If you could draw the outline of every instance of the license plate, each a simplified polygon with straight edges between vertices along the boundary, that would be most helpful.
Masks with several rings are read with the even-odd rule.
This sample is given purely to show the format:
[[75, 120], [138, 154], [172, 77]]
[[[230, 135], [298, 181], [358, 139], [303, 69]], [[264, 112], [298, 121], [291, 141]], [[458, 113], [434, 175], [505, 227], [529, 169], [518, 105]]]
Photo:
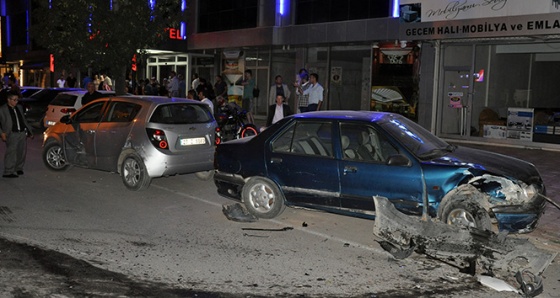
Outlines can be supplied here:
[[197, 138], [191, 138], [181, 139], [180, 142], [181, 146], [200, 145], [204, 144], [206, 143], [206, 139], [204, 137], [201, 137]]

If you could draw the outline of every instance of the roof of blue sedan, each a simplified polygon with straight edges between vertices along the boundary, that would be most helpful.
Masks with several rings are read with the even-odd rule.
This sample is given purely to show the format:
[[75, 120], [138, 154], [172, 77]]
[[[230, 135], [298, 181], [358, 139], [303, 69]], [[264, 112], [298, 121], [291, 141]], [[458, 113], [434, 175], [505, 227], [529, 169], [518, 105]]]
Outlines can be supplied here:
[[322, 119], [329, 119], [350, 120], [354, 120], [372, 122], [376, 122], [384, 118], [391, 117], [398, 117], [397, 114], [383, 112], [365, 111], [338, 110], [337, 110], [333, 110], [329, 111], [322, 111], [302, 113], [292, 116], [297, 119], [309, 118]]

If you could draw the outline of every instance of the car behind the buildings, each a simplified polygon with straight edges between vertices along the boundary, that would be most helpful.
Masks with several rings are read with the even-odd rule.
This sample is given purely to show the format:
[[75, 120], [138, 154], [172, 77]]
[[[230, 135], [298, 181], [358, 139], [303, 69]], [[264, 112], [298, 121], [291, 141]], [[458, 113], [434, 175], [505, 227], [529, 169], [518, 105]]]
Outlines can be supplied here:
[[373, 196], [387, 197], [403, 213], [415, 215], [422, 215], [426, 193], [428, 204], [427, 213], [449, 224], [459, 224], [490, 230], [493, 221], [498, 223], [498, 229], [516, 232], [528, 232], [534, 229], [545, 205], [543, 182], [536, 168], [530, 163], [506, 156], [484, 151], [450, 145], [406, 118], [396, 114], [360, 111], [330, 111], [299, 114], [285, 118], [255, 137], [236, 140], [217, 145], [214, 180], [220, 195], [243, 201], [248, 210], [257, 217], [272, 218], [280, 214], [286, 205], [296, 205], [349, 215], [370, 218], [375, 217]]
[[148, 187], [152, 178], [166, 176], [199, 172], [197, 177], [204, 178], [206, 173], [212, 173], [214, 152], [214, 134], [216, 123], [207, 105], [197, 101], [162, 97], [127, 96], [102, 98], [89, 103], [70, 116], [64, 116], [61, 121], [50, 127], [44, 132], [43, 161], [48, 168], [55, 171], [64, 170], [73, 165], [119, 173], [125, 186], [132, 190], [140, 190]]
[[[82, 90], [80, 91], [76, 91], [64, 92], [60, 93], [48, 104], [44, 118], [44, 126], [47, 127], [53, 125], [60, 120], [62, 116], [69, 115], [74, 112], [82, 106], [82, 99], [84, 95], [87, 91]], [[112, 91], [99, 90], [98, 92], [105, 96], [114, 96], [116, 92]]]

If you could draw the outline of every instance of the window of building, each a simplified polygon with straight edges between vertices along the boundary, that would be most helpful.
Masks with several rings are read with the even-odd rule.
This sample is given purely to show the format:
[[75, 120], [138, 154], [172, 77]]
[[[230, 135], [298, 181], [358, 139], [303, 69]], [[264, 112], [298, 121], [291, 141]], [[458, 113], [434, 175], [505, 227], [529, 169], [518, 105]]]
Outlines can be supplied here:
[[383, 18], [391, 16], [390, 9], [392, 1], [388, 0], [380, 1], [342, 0], [296, 0], [296, 24], [304, 24], [353, 20], [373, 18]]
[[[442, 89], [443, 95], [440, 106], [441, 120], [439, 132], [446, 135], [458, 135], [496, 138], [560, 144], [560, 102], [558, 94], [557, 78], [560, 73], [560, 43], [520, 43], [518, 44], [492, 44], [470, 45], [452, 44], [444, 48], [443, 84]], [[516, 117], [521, 113], [526, 113], [529, 118]], [[458, 105], [452, 104], [453, 97], [457, 98]]]
[[198, 28], [200, 33], [250, 28], [255, 28], [257, 24], [258, 0], [215, 0], [213, 1], [199, 1], [199, 16], [198, 20], [199, 24]]

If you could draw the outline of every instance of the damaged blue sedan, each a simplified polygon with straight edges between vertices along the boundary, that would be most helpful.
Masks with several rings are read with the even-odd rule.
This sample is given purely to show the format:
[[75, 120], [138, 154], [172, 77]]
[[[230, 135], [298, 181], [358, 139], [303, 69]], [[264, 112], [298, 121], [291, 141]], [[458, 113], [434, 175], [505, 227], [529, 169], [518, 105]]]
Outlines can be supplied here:
[[256, 136], [232, 141], [218, 145], [216, 150], [214, 179], [218, 193], [226, 197], [242, 201], [249, 212], [260, 218], [273, 218], [282, 213], [286, 206], [299, 206], [358, 217], [375, 218], [374, 195], [388, 198], [398, 210], [410, 215], [428, 215], [442, 222], [490, 230], [495, 222], [499, 229], [521, 233], [533, 231], [545, 207], [545, 189], [541, 176], [532, 164], [518, 159], [490, 152], [451, 145], [405, 117], [396, 114], [364, 111], [321, 111], [294, 115], [283, 119]]

